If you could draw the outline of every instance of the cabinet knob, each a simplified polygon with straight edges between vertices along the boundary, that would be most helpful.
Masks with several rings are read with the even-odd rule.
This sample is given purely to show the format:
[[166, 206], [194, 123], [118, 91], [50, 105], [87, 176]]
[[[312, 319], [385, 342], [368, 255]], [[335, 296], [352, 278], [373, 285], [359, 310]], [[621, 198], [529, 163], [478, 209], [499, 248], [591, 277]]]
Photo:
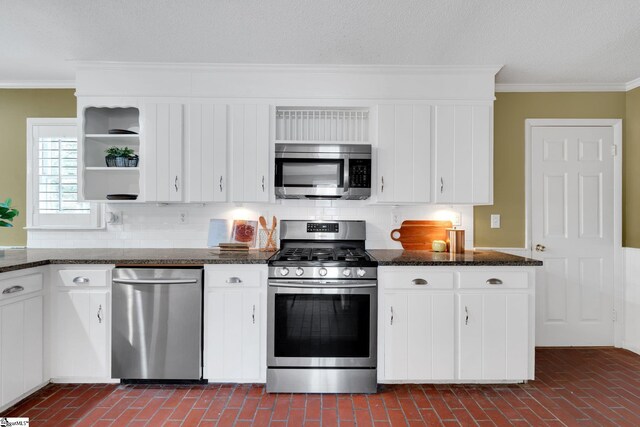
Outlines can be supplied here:
[[177, 193], [179, 188], [178, 185], [178, 176], [176, 175], [174, 183], [175, 190]]
[[469, 319], [469, 313], [468, 308], [469, 307], [465, 306], [465, 311], [466, 315], [465, 320], [465, 325], [468, 325]]
[[256, 307], [254, 303], [252, 313], [252, 323], [255, 324], [255, 313]]
[[486, 281], [486, 283], [489, 285], [502, 285], [503, 283], [503, 281], [497, 278], [491, 278]]
[[381, 192], [384, 192], [384, 178], [385, 177], [381, 176]]
[[229, 277], [226, 281], [226, 283], [233, 284], [242, 283], [242, 281], [239, 277], [235, 277], [235, 276], [233, 277]]
[[86, 284], [90, 282], [90, 279], [86, 278], [88, 277], [77, 276], [71, 281], [76, 284]]
[[390, 325], [393, 325], [394, 317], [394, 313], [393, 306], [391, 306], [390, 310], [391, 314], [390, 319]]
[[265, 190], [265, 178], [263, 174], [261, 182], [262, 191], [264, 192]]
[[441, 177], [441, 181], [440, 179], [441, 182], [440, 191], [442, 195], [444, 188], [444, 184], [443, 177]]
[[100, 304], [97, 313], [97, 317], [100, 324], [102, 323], [103, 319], [102, 311], [102, 307]]
[[427, 280], [421, 278], [417, 278], [412, 280], [412, 284], [417, 285], [428, 285], [428, 284]]
[[546, 248], [544, 245], [538, 244], [535, 246], [535, 250], [538, 252], [543, 252], [547, 249]]
[[219, 185], [220, 192], [222, 192], [223, 188], [223, 178], [224, 177], [220, 176]]

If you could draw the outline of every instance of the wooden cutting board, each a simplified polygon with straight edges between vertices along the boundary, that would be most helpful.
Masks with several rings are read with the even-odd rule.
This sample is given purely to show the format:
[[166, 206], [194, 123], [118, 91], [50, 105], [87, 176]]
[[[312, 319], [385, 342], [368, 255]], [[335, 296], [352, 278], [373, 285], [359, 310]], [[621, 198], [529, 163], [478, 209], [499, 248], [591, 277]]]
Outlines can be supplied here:
[[392, 230], [390, 234], [392, 240], [400, 242], [405, 250], [431, 250], [433, 240], [441, 240], [446, 241], [446, 229], [452, 228], [452, 221], [418, 220], [407, 220], [402, 222], [401, 228]]

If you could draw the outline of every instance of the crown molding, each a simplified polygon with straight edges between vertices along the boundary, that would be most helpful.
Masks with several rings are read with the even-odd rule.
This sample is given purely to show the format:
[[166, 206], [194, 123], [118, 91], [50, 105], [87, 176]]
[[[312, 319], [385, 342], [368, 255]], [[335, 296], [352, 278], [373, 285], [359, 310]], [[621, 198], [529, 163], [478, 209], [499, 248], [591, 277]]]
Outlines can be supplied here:
[[634, 89], [640, 87], [640, 77], [626, 83], [626, 91], [629, 91]]
[[364, 65], [357, 64], [353, 65], [333, 64], [272, 64], [196, 63], [137, 62], [96, 61], [72, 61], [77, 69], [149, 69], [197, 71], [223, 71], [246, 72], [294, 72], [327, 73], [339, 72], [344, 73], [387, 73], [410, 74], [461, 74], [478, 73], [497, 74], [503, 66], [497, 65], [472, 66], [468, 65], [453, 66], [431, 65], [374, 65], [370, 64]]
[[29, 80], [25, 81], [0, 81], [0, 89], [75, 89], [75, 80], [53, 80], [33, 81]]
[[[596, 83], [594, 84], [496, 84], [495, 92], [500, 92], [624, 92], [628, 90], [627, 88], [628, 84], [622, 83]], [[640, 79], [638, 79], [638, 86], [640, 86]]]

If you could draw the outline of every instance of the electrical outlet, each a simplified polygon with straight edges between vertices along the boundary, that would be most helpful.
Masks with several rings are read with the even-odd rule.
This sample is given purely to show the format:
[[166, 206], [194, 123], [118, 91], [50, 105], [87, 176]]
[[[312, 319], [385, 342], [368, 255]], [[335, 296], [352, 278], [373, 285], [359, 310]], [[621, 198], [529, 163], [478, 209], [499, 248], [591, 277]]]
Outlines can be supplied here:
[[501, 218], [500, 214], [492, 214], [491, 217], [491, 228], [495, 229], [499, 229], [501, 226]]
[[188, 214], [185, 212], [180, 212], [178, 215], [178, 222], [181, 224], [183, 224], [187, 222], [188, 218]]
[[451, 220], [452, 224], [454, 227], [458, 227], [462, 225], [461, 218], [461, 212], [452, 212], [452, 216]]
[[122, 225], [123, 223], [123, 212], [119, 211], [121, 212], [108, 211], [107, 214], [107, 224], [112, 225]]
[[396, 210], [394, 208], [391, 213], [391, 221], [393, 226], [399, 226], [400, 224], [400, 216]]

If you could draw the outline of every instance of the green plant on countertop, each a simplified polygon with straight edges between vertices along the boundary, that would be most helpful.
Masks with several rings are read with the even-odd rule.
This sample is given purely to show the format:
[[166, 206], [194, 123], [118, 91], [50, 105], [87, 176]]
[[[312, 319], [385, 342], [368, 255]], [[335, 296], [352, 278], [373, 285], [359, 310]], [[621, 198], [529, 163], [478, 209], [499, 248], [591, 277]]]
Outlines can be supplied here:
[[0, 202], [0, 227], [13, 227], [12, 221], [15, 217], [19, 215], [19, 211], [17, 209], [10, 207], [12, 199], [8, 198], [5, 202]]

